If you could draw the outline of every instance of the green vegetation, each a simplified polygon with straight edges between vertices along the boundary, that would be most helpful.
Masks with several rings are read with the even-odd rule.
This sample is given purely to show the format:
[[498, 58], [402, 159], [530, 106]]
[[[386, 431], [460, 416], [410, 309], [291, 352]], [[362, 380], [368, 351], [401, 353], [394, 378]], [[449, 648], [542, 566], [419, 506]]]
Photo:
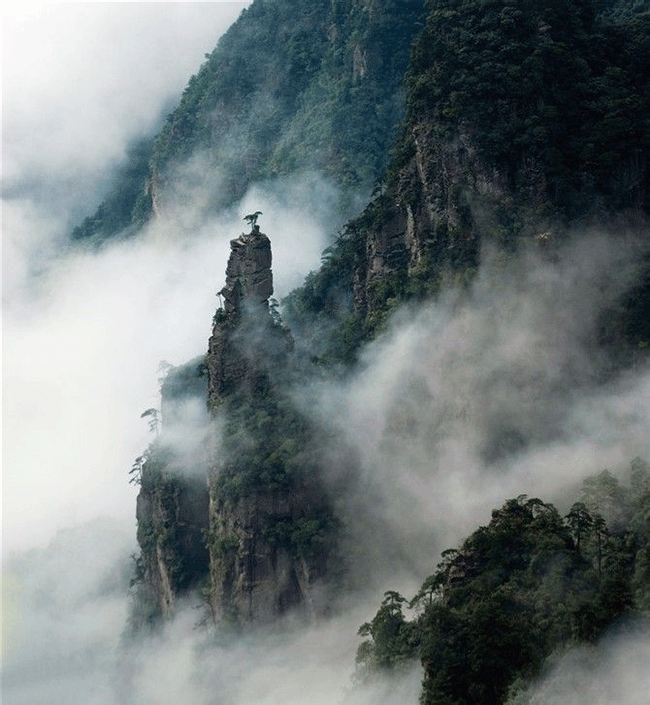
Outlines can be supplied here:
[[118, 170], [115, 176], [113, 185], [94, 214], [85, 218], [71, 233], [71, 241], [98, 244], [103, 240], [121, 234], [122, 236], [133, 235], [135, 231], [132, 225], [136, 204], [145, 182], [153, 149], [153, 139], [147, 139], [139, 142], [128, 150], [125, 163]]
[[164, 565], [165, 575], [173, 595], [181, 594], [201, 582], [208, 573], [208, 559], [204, 536], [207, 525], [207, 490], [204, 479], [187, 477], [178, 469], [178, 460], [174, 451], [157, 438], [137, 461], [140, 489], [137, 514], [138, 522], [137, 538], [141, 551], [135, 562], [135, 574], [131, 585], [135, 598], [132, 619], [134, 629], [155, 626], [162, 613], [161, 597], [165, 592], [161, 587], [161, 565]]
[[149, 419], [148, 423], [150, 432], [154, 433], [156, 436], [159, 434], [160, 426], [160, 411], [155, 408], [149, 408], [141, 414], [141, 419], [146, 417]]
[[[650, 587], [649, 555], [650, 547], [650, 474], [647, 464], [637, 458], [631, 463], [630, 484], [626, 487], [607, 471], [586, 480], [580, 497], [563, 519], [552, 505], [522, 496], [508, 501], [493, 513], [489, 524], [476, 530], [458, 549], [445, 551], [435, 573], [425, 580], [419, 592], [410, 602], [396, 592], [388, 592], [376, 616], [358, 630], [360, 635], [367, 638], [358, 649], [358, 678], [370, 679], [377, 673], [403, 668], [419, 658], [424, 668], [422, 705], [438, 703], [475, 705], [504, 703], [515, 690], [521, 690], [542, 671], [546, 658], [565, 645], [594, 641], [623, 614], [648, 614]], [[417, 611], [413, 620], [407, 620], [402, 610], [407, 606]]]
[[252, 181], [314, 169], [344, 187], [350, 208], [356, 194], [367, 190], [383, 172], [395, 129], [403, 114], [403, 78], [411, 42], [423, 13], [423, 0], [385, 0], [370, 7], [360, 0], [255, 0], [219, 41], [197, 73], [191, 77], [176, 108], [167, 117], [154, 142], [138, 152], [96, 213], [74, 230], [73, 239], [105, 239], [124, 229], [133, 233], [151, 218], [154, 197], [164, 202], [167, 192], [173, 191], [179, 171], [194, 156], [201, 160], [202, 175], [218, 173], [220, 178], [211, 186], [210, 208], [219, 209], [241, 198]]
[[329, 553], [333, 544], [333, 537], [336, 533], [338, 527], [330, 512], [324, 509], [320, 509], [308, 517], [303, 517], [296, 519], [290, 516], [278, 516], [262, 530], [262, 537], [272, 545], [285, 548], [293, 558], [298, 559], [303, 557], [309, 559], [317, 559], [321, 556]]
[[613, 2], [602, 2], [600, 6], [604, 6], [602, 11], [603, 17], [610, 21], [628, 21], [636, 16], [650, 13], [650, 0], [616, 0]]
[[[174, 170], [199, 153], [202, 173], [220, 172], [222, 179], [209, 207], [220, 208], [242, 195], [252, 180], [314, 167], [352, 191], [379, 179], [371, 204], [344, 227], [323, 254], [321, 267], [283, 301], [283, 314], [297, 342], [295, 372], [334, 374], [352, 368], [364, 343], [379, 335], [398, 306], [435, 296], [445, 281], [468, 282], [478, 267], [481, 245], [489, 239], [514, 249], [523, 235], [539, 234], [537, 224], [552, 222], [557, 228], [630, 208], [647, 212], [650, 133], [650, 24], [644, 3], [583, 0], [427, 0], [425, 14], [420, 2], [341, 0], [256, 0], [225, 36], [189, 84], [152, 147], [146, 181], [136, 202], [123, 199], [115, 223], [140, 225], [150, 216], [153, 196], [173, 187]], [[540, 671], [551, 653], [568, 644], [595, 641], [621, 614], [650, 610], [649, 486], [647, 466], [636, 460], [628, 488], [606, 471], [586, 481], [583, 492], [563, 518], [552, 505], [522, 496], [508, 501], [459, 548], [444, 552], [441, 562], [410, 603], [396, 592], [388, 592], [376, 616], [360, 629], [359, 678], [401, 669], [420, 658], [425, 670], [423, 703], [498, 703]], [[262, 539], [295, 559], [318, 559], [331, 551], [338, 527], [319, 484], [321, 434], [293, 404], [283, 358], [288, 337], [274, 300], [270, 301], [270, 340], [264, 364], [246, 355], [261, 342], [259, 330], [246, 350], [224, 334], [224, 346], [222, 389], [210, 391], [210, 412], [222, 422], [220, 455], [210, 472], [212, 507], [235, 506], [259, 495], [310, 498], [299, 511], [279, 509], [255, 520]], [[187, 504], [190, 483], [173, 472], [173, 459], [157, 444], [132, 467], [133, 481], [142, 483], [138, 536], [143, 552], [136, 569], [149, 586], [154, 580], [153, 555], [162, 554], [174, 589], [181, 591], [206, 579], [208, 550], [222, 559], [224, 575], [245, 555], [244, 543], [226, 524], [208, 527], [207, 514], [183, 534], [179, 514]], [[650, 288], [647, 276], [612, 317], [613, 340], [625, 336], [639, 353], [650, 342]], [[163, 404], [206, 392], [208, 359], [201, 357], [167, 373], [162, 384]], [[402, 80], [409, 46], [417, 30], [406, 78], [407, 113], [387, 168], [388, 150], [403, 104]], [[98, 237], [113, 227], [100, 212], [77, 237]], [[226, 330], [234, 321], [220, 308], [212, 323]], [[254, 227], [259, 211], [244, 217]], [[406, 605], [417, 611], [413, 619], [405, 615]]]
[[[650, 151], [650, 17], [637, 2], [600, 3], [595, 0], [428, 0], [425, 26], [414, 42], [406, 76], [407, 112], [384, 177], [364, 213], [346, 226], [333, 245], [325, 251], [322, 266], [283, 301], [285, 314], [298, 339], [307, 341], [308, 356], [324, 365], [352, 365], [362, 343], [378, 335], [397, 306], [436, 295], [443, 281], [468, 282], [477, 269], [483, 242], [490, 241], [513, 250], [523, 237], [560, 233], [566, 227], [634, 208], [649, 211], [647, 155]], [[622, 339], [637, 351], [648, 342], [648, 284], [644, 280], [612, 316], [605, 332], [619, 348]], [[418, 229], [407, 246], [405, 235], [410, 218]], [[420, 163], [415, 163], [417, 139]]]
[[415, 42], [407, 78], [409, 93], [408, 121], [412, 126], [426, 118], [441, 139], [453, 140], [463, 131], [474, 139], [485, 159], [504, 173], [515, 189], [525, 189], [531, 169], [541, 169], [549, 207], [569, 218], [578, 218], [596, 207], [616, 210], [635, 205], [649, 206], [640, 160], [650, 146], [650, 125], [647, 108], [650, 101], [650, 16], [619, 12], [617, 17], [627, 20], [615, 23], [597, 19], [598, 3], [588, 0], [545, 0], [541, 3], [530, 0], [438, 0], [427, 3], [430, 11], [424, 31]]
[[205, 397], [207, 385], [207, 372], [205, 362], [205, 355], [201, 355], [181, 365], [173, 366], [163, 361], [160, 366], [162, 376], [159, 379], [163, 407], [170, 402], [198, 396]]
[[364, 247], [363, 232], [358, 221], [352, 221], [343, 230], [332, 245], [323, 252], [321, 268], [307, 276], [303, 285], [289, 294], [282, 302], [285, 319], [297, 340], [303, 345], [311, 361], [330, 366], [340, 363], [348, 365], [354, 362], [357, 349], [365, 338], [361, 318], [357, 315], [353, 292], [355, 273], [364, 266]]
[[247, 222], [251, 228], [254, 228], [260, 215], [262, 215], [262, 211], [255, 211], [255, 212], [244, 216], [243, 220]]
[[219, 471], [219, 479], [216, 485], [219, 498], [233, 501], [250, 491], [287, 490], [296, 479], [314, 467], [315, 460], [310, 450], [310, 427], [305, 418], [298, 414], [289, 401], [281, 399], [271, 392], [248, 400], [245, 394], [229, 400], [222, 434], [223, 442], [221, 454], [224, 459]]

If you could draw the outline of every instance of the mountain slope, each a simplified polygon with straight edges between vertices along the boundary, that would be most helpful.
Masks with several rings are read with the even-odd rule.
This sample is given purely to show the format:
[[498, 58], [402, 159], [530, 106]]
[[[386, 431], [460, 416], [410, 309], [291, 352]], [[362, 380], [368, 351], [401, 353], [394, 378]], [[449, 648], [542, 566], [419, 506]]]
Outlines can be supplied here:
[[[650, 336], [650, 298], [647, 230], [650, 138], [648, 17], [641, 13], [598, 13], [596, 3], [555, 0], [438, 0], [427, 3], [427, 21], [414, 43], [407, 75], [407, 113], [392, 159], [371, 203], [324, 253], [322, 266], [282, 303], [290, 334], [268, 304], [268, 257], [228, 266], [224, 309], [216, 312], [206, 364], [208, 385], [199, 392], [210, 408], [211, 455], [198, 466], [207, 483], [196, 528], [183, 519], [192, 536], [207, 535], [198, 570], [189, 582], [173, 582], [175, 566], [186, 566], [191, 553], [180, 543], [167, 555], [168, 515], [184, 516], [185, 496], [174, 488], [183, 472], [162, 476], [162, 486], [177, 492], [172, 512], [158, 511], [155, 542], [140, 540], [149, 570], [141, 576], [144, 587], [156, 595], [159, 613], [190, 589], [200, 588], [212, 614], [242, 622], [274, 619], [297, 607], [310, 613], [314, 588], [341, 567], [335, 558], [339, 517], [324, 484], [318, 448], [327, 443], [344, 446], [344, 433], [328, 437], [292, 406], [291, 385], [352, 370], [364, 345], [382, 333], [399, 306], [424, 302], [444, 293], [451, 282], [460, 290], [473, 280], [488, 248], [499, 250], [505, 261], [516, 252], [532, 251], [546, 264], [563, 257], [562, 247], [579, 232], [607, 231], [615, 244], [635, 243], [637, 257], [627, 290], [611, 297], [603, 288], [592, 304], [601, 323], [590, 327], [585, 345], [598, 369], [585, 375], [596, 386], [613, 371], [640, 362]], [[647, 532], [635, 525], [628, 531], [637, 555], [610, 524], [612, 585], [602, 590], [589, 584], [602, 559], [583, 555], [569, 514], [564, 522], [552, 506], [518, 498], [495, 512], [493, 524], [471, 536], [453, 566], [457, 580], [435, 574], [429, 586], [431, 607], [423, 624], [409, 626], [401, 617], [402, 597], [393, 592], [365, 633], [375, 641], [360, 654], [366, 669], [401, 663], [421, 648], [430, 702], [502, 702], [515, 678], [530, 678], [554, 649], [567, 642], [566, 619], [577, 639], [593, 638], [630, 607], [647, 608], [645, 573]], [[259, 59], [231, 70], [246, 85], [213, 95], [196, 80], [191, 88], [201, 99], [185, 98], [158, 139], [152, 163], [162, 165], [150, 173], [147, 194], [152, 212], [162, 212], [174, 187], [174, 168], [209, 142], [207, 164], [231, 162], [239, 181], [220, 181], [228, 198], [236, 198], [251, 179], [306, 166], [329, 170], [341, 181], [358, 185], [380, 151], [357, 148], [352, 176], [327, 121], [340, 109], [362, 110], [360, 104], [337, 102], [324, 119], [309, 123], [304, 101], [321, 83], [321, 68], [307, 61], [300, 95], [281, 85], [291, 68], [278, 72], [280, 84], [269, 83]], [[496, 461], [523, 450], [538, 430], [512, 420], [496, 403], [480, 452]], [[255, 114], [264, 147], [233, 117], [215, 126], [212, 136], [238, 134], [246, 148], [230, 155], [227, 142], [206, 137], [210, 120], [223, 120], [227, 109]], [[564, 577], [551, 576], [548, 590], [580, 593], [564, 613], [529, 584], [546, 560], [558, 566]], [[369, 48], [350, 39], [340, 56], [347, 57], [350, 87], [369, 77]], [[471, 654], [472, 682], [458, 684], [454, 678], [466, 668], [466, 648], [489, 622], [498, 624], [504, 639], [495, 645], [488, 637]], [[253, 6], [281, 36], [290, 15], [288, 6], [257, 3]], [[254, 222], [252, 231], [233, 242], [233, 256], [264, 244]], [[282, 127], [264, 106], [299, 106]], [[405, 414], [393, 441], [400, 442], [422, 421]], [[454, 421], [471, 411], [463, 400], [442, 411]], [[536, 624], [547, 618], [556, 629], [547, 641]], [[368, 18], [386, 18], [373, 2], [363, 4]], [[252, 314], [240, 306], [243, 291], [253, 296]], [[320, 4], [298, 16], [311, 23]], [[520, 663], [506, 664], [511, 650], [519, 649]], [[554, 442], [562, 439], [559, 421], [549, 433]], [[527, 379], [513, 370], [513, 385], [526, 386]], [[564, 373], [555, 371], [544, 382], [565, 381]], [[187, 377], [193, 390], [204, 371]], [[432, 602], [436, 589], [450, 602]], [[487, 674], [494, 666], [500, 674], [491, 684]], [[332, 31], [325, 42], [335, 46], [339, 35]], [[638, 525], [643, 510], [629, 510]], [[284, 61], [295, 55], [280, 52], [274, 60]], [[640, 591], [637, 603], [628, 598], [632, 589]], [[147, 491], [143, 466], [141, 495]]]
[[371, 679], [379, 672], [404, 669], [414, 657], [421, 660], [425, 671], [421, 703], [502, 703], [517, 693], [517, 702], [528, 702], [525, 691], [532, 678], [540, 674], [546, 658], [556, 650], [584, 642], [595, 643], [602, 632], [626, 614], [638, 617], [647, 608], [650, 585], [647, 567], [650, 536], [645, 518], [650, 500], [650, 478], [647, 465], [637, 458], [631, 465], [630, 486], [623, 486], [607, 470], [585, 481], [581, 497], [563, 519], [552, 505], [522, 496], [493, 511], [490, 523], [471, 534], [458, 549], [444, 551], [436, 573], [428, 577], [409, 605], [419, 613], [409, 622], [402, 613], [407, 600], [390, 590], [372, 621], [362, 626], [359, 633], [368, 638], [359, 648], [357, 659], [360, 678]]
[[423, 13], [422, 0], [345, 0], [308, 2], [300, 0], [255, 0], [223, 37], [197, 73], [190, 79], [178, 105], [168, 116], [153, 143], [144, 174], [141, 162], [133, 158], [127, 170], [140, 176], [132, 182], [115, 185], [122, 195], [118, 204], [110, 195], [97, 211], [73, 231], [73, 240], [104, 239], [123, 231], [134, 232], [154, 216], [184, 205], [199, 206], [186, 202], [188, 189], [203, 193], [203, 209], [208, 213], [234, 204], [256, 180], [314, 169], [347, 191], [342, 208], [348, 210], [355, 194], [366, 193], [383, 171], [396, 126], [403, 114], [403, 76], [411, 42]]
[[[463, 279], [475, 271], [486, 244], [513, 249], [531, 242], [551, 250], [572, 232], [594, 225], [621, 231], [638, 229], [650, 209], [650, 125], [647, 107], [650, 102], [650, 15], [631, 13], [617, 23], [597, 14], [593, 2], [445, 2], [429, 2], [430, 11], [423, 32], [416, 38], [407, 75], [407, 116], [381, 191], [357, 220], [351, 222], [327, 254], [322, 268], [287, 300], [289, 319], [318, 345], [318, 355], [350, 359], [356, 346], [384, 325], [388, 312], [401, 303], [435, 294], [449, 277]], [[648, 326], [634, 326], [622, 312], [610, 336], [637, 346], [648, 338]], [[636, 303], [631, 317], [638, 322], [648, 317], [648, 286], [642, 282], [628, 300]], [[333, 338], [322, 340], [323, 310], [339, 319]]]

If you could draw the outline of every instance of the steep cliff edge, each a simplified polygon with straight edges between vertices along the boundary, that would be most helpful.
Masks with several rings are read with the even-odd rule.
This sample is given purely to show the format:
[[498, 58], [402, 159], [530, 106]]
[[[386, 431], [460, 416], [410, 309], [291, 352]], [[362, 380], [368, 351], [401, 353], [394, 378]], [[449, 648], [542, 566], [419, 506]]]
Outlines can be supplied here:
[[[356, 198], [369, 192], [373, 181], [383, 173], [396, 128], [403, 115], [403, 79], [410, 45], [423, 16], [423, 0], [254, 0], [221, 39], [196, 74], [191, 77], [176, 107], [166, 118], [158, 134], [130, 156], [129, 165], [96, 212], [85, 219], [72, 233], [72, 240], [100, 242], [120, 234], [134, 234], [153, 217], [173, 213], [191, 203], [192, 212], [206, 214], [230, 205], [242, 197], [253, 182], [313, 170], [341, 188], [340, 223], [358, 208]], [[201, 197], [191, 198], [197, 187]]]
[[567, 231], [596, 222], [606, 225], [613, 214], [625, 213], [630, 220], [650, 213], [650, 134], [646, 117], [650, 88], [648, 77], [648, 17], [639, 17], [621, 25], [600, 20], [593, 2], [502, 3], [498, 2], [437, 3], [433, 5], [422, 34], [414, 42], [407, 78], [408, 110], [404, 133], [387, 180], [385, 216], [367, 229], [364, 275], [357, 282], [357, 302], [370, 316], [385, 303], [373, 295], [378, 280], [405, 270], [395, 296], [432, 292], [446, 273], [471, 271], [478, 264], [481, 248], [487, 243], [513, 249], [526, 240], [551, 244], [564, 238]]
[[[650, 497], [650, 475], [647, 464], [638, 457], [631, 462], [629, 485], [618, 480], [606, 470], [585, 480], [580, 497], [563, 518], [553, 504], [522, 495], [493, 510], [489, 524], [481, 526], [455, 548], [443, 551], [435, 572], [427, 578], [411, 602], [395, 591], [387, 591], [377, 614], [358, 631], [366, 638], [357, 651], [357, 677], [370, 682], [379, 675], [399, 672], [419, 660], [423, 667], [421, 705], [444, 703], [508, 703], [561, 702], [567, 700], [546, 690], [546, 697], [530, 697], [530, 684], [555, 665], [558, 654], [585, 643], [593, 649], [603, 636], [624, 624], [628, 630], [647, 613], [650, 579], [647, 567], [650, 533], [646, 519]], [[418, 607], [412, 620], [403, 613], [404, 604]]]
[[[429, 5], [429, 17], [414, 47], [407, 78], [407, 117], [387, 175], [362, 215], [349, 223], [323, 257], [323, 266], [285, 300], [283, 314], [293, 330], [298, 355], [292, 354], [292, 339], [269, 304], [272, 289], [270, 244], [257, 227], [233, 241], [222, 308], [216, 313], [206, 363], [211, 432], [203, 470], [207, 483], [207, 594], [212, 616], [240, 621], [273, 619], [295, 605], [311, 610], [334, 549], [335, 523], [319, 479], [317, 433], [293, 405], [289, 390], [294, 362], [313, 361], [330, 372], [354, 363], [356, 351], [386, 325], [392, 311], [402, 304], [437, 295], [447, 281], [468, 282], [480, 264], [483, 247], [495, 245], [505, 252], [534, 245], [549, 253], [578, 227], [647, 223], [649, 207], [650, 139], [647, 110], [650, 99], [648, 17], [639, 15], [618, 24], [598, 18], [593, 2], [440, 1]], [[636, 351], [645, 350], [650, 336], [650, 264], [621, 304], [620, 323], [607, 311], [610, 338]], [[352, 81], [367, 81], [375, 55], [361, 42], [352, 51]], [[153, 592], [160, 596], [166, 585], [161, 571]], [[381, 3], [365, 2], [367, 14], [376, 16]], [[257, 9], [277, 15], [278, 7], [258, 3]], [[337, 42], [336, 26], [327, 41]]]
[[201, 412], [205, 405], [207, 387], [204, 359], [199, 358], [168, 371], [161, 386], [161, 411], [149, 409], [153, 416], [151, 423], [156, 438], [134, 464], [131, 476], [140, 486], [136, 504], [137, 538], [140, 549], [134, 578], [135, 600], [132, 622], [135, 629], [155, 626], [158, 621], [173, 614], [178, 598], [206, 583], [209, 573], [209, 556], [205, 539], [209, 526], [205, 443], [208, 430], [202, 423]]
[[[179, 598], [198, 589], [208, 610], [207, 619], [239, 625], [275, 620], [292, 609], [313, 617], [324, 608], [323, 598], [336, 542], [336, 525], [321, 481], [315, 431], [296, 408], [290, 397], [292, 337], [268, 302], [273, 292], [270, 241], [254, 222], [251, 231], [232, 241], [224, 288], [220, 292], [225, 305], [217, 311], [206, 357], [170, 371], [162, 386], [163, 432], [136, 463], [140, 484], [137, 503], [138, 539], [142, 552], [137, 562], [135, 624], [153, 623], [172, 614]], [[186, 415], [199, 398], [208, 412], [204, 427], [187, 423]]]
[[271, 248], [269, 239], [254, 225], [250, 233], [231, 241], [231, 253], [226, 271], [226, 284], [219, 294], [224, 299], [224, 306], [217, 311], [208, 349], [207, 367], [208, 375], [208, 406], [214, 412], [229, 394], [236, 393], [243, 398], [270, 383], [270, 375], [274, 369], [279, 374], [286, 368], [291, 347], [291, 338], [287, 330], [278, 325], [271, 315], [268, 301], [273, 291], [271, 264]]
[[204, 538], [208, 527], [208, 494], [204, 478], [187, 476], [184, 470], [175, 463], [173, 449], [153, 443], [142, 467], [141, 486], [137, 499], [136, 516], [138, 525], [137, 538], [141, 551], [136, 563], [136, 603], [133, 620], [135, 627], [154, 626], [160, 617], [166, 618], [173, 614], [178, 598], [199, 585], [207, 577], [208, 555]]
[[301, 607], [312, 616], [319, 609], [316, 587], [325, 576], [333, 523], [318, 476], [316, 448], [309, 450], [313, 440], [309, 425], [295, 410], [287, 393], [291, 362], [292, 340], [288, 330], [272, 315], [268, 301], [273, 292], [270, 242], [254, 223], [251, 232], [232, 241], [225, 288], [221, 291], [225, 306], [217, 313], [206, 360], [208, 375], [208, 407], [215, 421], [223, 423], [221, 442], [214, 454], [209, 475], [210, 501], [210, 557], [213, 613], [240, 621], [264, 622], [278, 617], [291, 608]]
[[[446, 281], [471, 281], [487, 245], [509, 251], [538, 244], [549, 251], [575, 233], [595, 226], [615, 232], [637, 231], [642, 239], [650, 208], [650, 130], [646, 115], [650, 97], [650, 17], [632, 13], [617, 23], [597, 12], [597, 4], [587, 0], [576, 2], [509, 3], [501, 0], [458, 2], [443, 0], [430, 4], [425, 26], [414, 42], [406, 76], [407, 114], [386, 175], [367, 209], [344, 229], [336, 243], [325, 253], [323, 267], [286, 300], [287, 317], [293, 329], [302, 329], [321, 359], [354, 360], [354, 350], [384, 326], [391, 311], [404, 302], [421, 300], [437, 294]], [[609, 338], [633, 347], [648, 341], [650, 326], [632, 326], [629, 319], [647, 320], [650, 302], [647, 278], [628, 296], [636, 308], [628, 317], [628, 303], [621, 302], [621, 316]], [[330, 336], [322, 336], [326, 318], [337, 319]]]

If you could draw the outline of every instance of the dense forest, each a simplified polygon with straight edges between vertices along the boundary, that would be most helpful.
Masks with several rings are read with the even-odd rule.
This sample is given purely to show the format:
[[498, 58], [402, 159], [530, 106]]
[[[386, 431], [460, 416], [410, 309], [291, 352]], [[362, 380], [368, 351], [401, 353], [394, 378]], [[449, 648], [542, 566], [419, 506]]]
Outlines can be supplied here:
[[[507, 263], [530, 251], [546, 266], [561, 260], [569, 242], [597, 230], [623, 249], [634, 243], [634, 275], [612, 295], [594, 286], [594, 323], [579, 342], [590, 354], [589, 383], [596, 387], [646, 364], [650, 330], [650, 255], [646, 229], [650, 199], [650, 9], [647, 2], [590, 0], [255, 0], [207, 57], [155, 137], [136, 146], [101, 206], [72, 232], [73, 242], [94, 245], [137, 235], [183, 201], [183, 180], [201, 180], [209, 195], [202, 206], [206, 214], [235, 206], [252, 183], [314, 170], [336, 184], [342, 196], [331, 221], [347, 220], [323, 253], [321, 266], [279, 304], [272, 297], [270, 243], [253, 214], [245, 217], [252, 229], [232, 242], [223, 303], [215, 312], [207, 354], [165, 371], [161, 383], [162, 431], [130, 471], [138, 490], [138, 542], [131, 631], [157, 628], [189, 594], [203, 605], [203, 622], [239, 633], [296, 612], [317, 620], [338, 607], [343, 591], [360, 591], [351, 521], [365, 521], [340, 500], [360, 479], [362, 462], [342, 431], [313, 413], [314, 388], [347, 380], [364, 368], [368, 346], [388, 335], [396, 316], [440, 300], [451, 291], [470, 299], [487, 251], [498, 251]], [[524, 495], [509, 499], [459, 545], [444, 551], [435, 569], [412, 599], [388, 589], [375, 616], [359, 628], [356, 680], [360, 684], [423, 666], [423, 705], [527, 703], [527, 687], [569, 645], [595, 642], [614, 625], [648, 619], [650, 606], [650, 474], [646, 458], [634, 458], [625, 479], [605, 469], [587, 478], [563, 514], [551, 503]], [[484, 435], [483, 458], [512, 458], [544, 433], [509, 420], [510, 427]], [[400, 442], [421, 425], [436, 433], [471, 410], [450, 408], [437, 420], [392, 413], [400, 432], [386, 431], [387, 444]], [[207, 411], [207, 430], [189, 451], [175, 442], [184, 405], [197, 398]], [[401, 392], [414, 397], [429, 393], [415, 381]]]
[[[502, 507], [494, 510], [489, 524], [476, 530], [459, 547], [444, 551], [435, 572], [425, 579], [419, 592], [410, 601], [395, 591], [388, 591], [375, 617], [359, 628], [359, 635], [370, 638], [362, 642], [357, 653], [358, 679], [371, 679], [375, 673], [409, 668], [414, 659], [420, 659], [424, 668], [422, 703], [471, 703], [526, 702], [526, 685], [542, 671], [547, 657], [571, 643], [594, 642], [610, 626], [625, 616], [647, 615], [650, 594], [648, 516], [650, 505], [650, 477], [647, 464], [638, 458], [631, 462], [628, 486], [622, 484], [606, 470], [584, 481], [581, 495], [563, 518], [552, 504], [524, 496], [506, 501]], [[406, 607], [416, 614], [410, 621], [403, 614]]]
[[[376, 335], [390, 310], [409, 300], [419, 300], [439, 292], [440, 282], [451, 273], [466, 279], [478, 267], [481, 249], [487, 241], [514, 250], [520, 243], [532, 240], [553, 248], [578, 228], [595, 223], [618, 230], [626, 228], [620, 216], [648, 212], [650, 132], [647, 107], [650, 102], [650, 52], [647, 11], [618, 4], [616, 12], [597, 15], [595, 2], [524, 3], [490, 2], [432, 2], [424, 30], [415, 40], [406, 76], [407, 94], [406, 118], [378, 194], [358, 218], [351, 221], [324, 255], [323, 266], [287, 299], [287, 316], [321, 344], [324, 356], [350, 360], [357, 346]], [[629, 297], [629, 313], [616, 322], [619, 334], [634, 346], [648, 338], [647, 279]], [[330, 339], [322, 342], [323, 312], [340, 320]], [[382, 259], [379, 268], [371, 259]]]

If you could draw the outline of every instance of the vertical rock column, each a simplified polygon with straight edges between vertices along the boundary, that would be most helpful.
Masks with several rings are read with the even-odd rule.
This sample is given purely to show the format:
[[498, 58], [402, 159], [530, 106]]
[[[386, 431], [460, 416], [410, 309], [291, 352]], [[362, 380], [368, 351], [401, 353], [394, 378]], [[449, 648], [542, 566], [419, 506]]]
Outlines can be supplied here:
[[272, 261], [271, 246], [269, 238], [261, 232], [258, 225], [254, 225], [251, 232], [231, 241], [231, 252], [226, 271], [226, 284], [220, 292], [224, 299], [224, 309], [226, 314], [234, 314], [239, 315], [244, 310], [253, 311], [257, 306], [268, 311], [268, 300], [273, 293], [273, 284], [271, 267]]
[[273, 292], [270, 241], [256, 225], [251, 232], [231, 241], [231, 252], [226, 271], [226, 284], [221, 293], [225, 305], [216, 315], [207, 358], [208, 382], [208, 406], [215, 419], [215, 429], [223, 429], [222, 437], [215, 439], [214, 461], [209, 473], [210, 513], [209, 549], [210, 553], [212, 610], [218, 620], [228, 619], [238, 623], [273, 621], [290, 609], [300, 608], [309, 613], [313, 604], [313, 582], [325, 572], [320, 557], [307, 559], [293, 538], [302, 526], [301, 538], [311, 526], [311, 518], [322, 514], [323, 496], [309, 469], [296, 462], [297, 453], [304, 450], [305, 426], [283, 393], [292, 344], [290, 335], [271, 315], [267, 301]]
[[224, 307], [216, 313], [212, 335], [209, 341], [207, 364], [208, 374], [208, 407], [213, 413], [232, 393], [255, 395], [272, 371], [278, 372], [286, 367], [287, 356], [291, 347], [291, 339], [287, 332], [275, 324], [270, 314], [268, 301], [273, 292], [271, 244], [269, 238], [254, 225], [251, 232], [231, 241], [231, 252], [226, 270], [226, 283], [220, 293], [224, 301]]
[[203, 369], [203, 360], [199, 358], [172, 370], [168, 373], [161, 390], [162, 430], [140, 459], [140, 488], [136, 504], [137, 538], [141, 550], [137, 565], [137, 588], [132, 621], [136, 627], [152, 626], [161, 618], [165, 619], [172, 616], [178, 598], [195, 589], [204, 581], [209, 573], [209, 557], [205, 542], [208, 525], [208, 498], [205, 455], [200, 439], [189, 437], [183, 411], [189, 403], [195, 403], [205, 399], [206, 385]]

